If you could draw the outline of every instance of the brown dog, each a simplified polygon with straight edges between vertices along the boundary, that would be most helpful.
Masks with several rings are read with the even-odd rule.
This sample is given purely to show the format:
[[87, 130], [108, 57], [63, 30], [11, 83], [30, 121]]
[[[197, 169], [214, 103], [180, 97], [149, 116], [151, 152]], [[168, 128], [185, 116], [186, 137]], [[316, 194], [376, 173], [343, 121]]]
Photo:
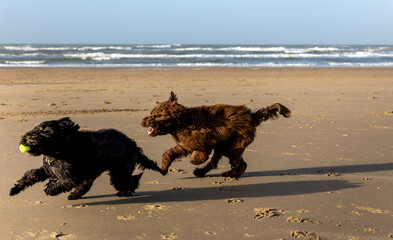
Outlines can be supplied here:
[[243, 105], [234, 106], [221, 104], [210, 106], [186, 107], [178, 103], [176, 96], [172, 91], [168, 100], [160, 103], [151, 111], [150, 115], [144, 118], [141, 123], [143, 127], [151, 127], [148, 134], [153, 137], [159, 135], [163, 135], [170, 134], [177, 145], [164, 152], [162, 159], [162, 169], [164, 174], [166, 174], [171, 163], [177, 158], [190, 155], [190, 162], [196, 165], [204, 163], [209, 157], [213, 149], [214, 153], [209, 163], [203, 167], [194, 169], [194, 175], [198, 177], [202, 177], [212, 169], [215, 169], [221, 157], [225, 156], [229, 158], [231, 166], [231, 170], [223, 173], [222, 176], [237, 177], [245, 172], [247, 165], [242, 157], [244, 150], [255, 139], [256, 128], [260, 123], [269, 119], [276, 119], [279, 113], [286, 118], [290, 117], [290, 110], [281, 104], [277, 103], [265, 108], [262, 108], [254, 112]]

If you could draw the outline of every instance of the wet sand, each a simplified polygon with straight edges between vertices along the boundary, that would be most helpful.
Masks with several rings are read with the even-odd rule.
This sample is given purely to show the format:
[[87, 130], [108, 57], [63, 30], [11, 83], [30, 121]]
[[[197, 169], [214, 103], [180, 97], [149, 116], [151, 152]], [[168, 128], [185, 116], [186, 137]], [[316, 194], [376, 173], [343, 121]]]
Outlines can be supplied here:
[[[393, 68], [357, 69], [335, 68], [319, 69], [275, 68], [263, 69], [201, 69], [0, 69], [0, 239], [296, 239], [393, 239]], [[42, 121], [69, 116], [84, 129], [116, 128], [135, 140], [148, 156], [161, 164], [162, 153], [174, 144], [170, 136], [150, 138], [139, 123], [159, 101], [167, 100], [171, 91], [175, 91], [182, 105], [191, 106], [219, 104], [244, 104], [254, 110], [279, 101], [291, 109], [294, 115], [289, 119], [282, 118], [262, 123], [257, 132], [257, 138], [246, 150], [244, 157], [249, 167], [240, 179], [224, 179], [219, 174], [229, 169], [228, 159], [222, 158], [218, 170], [213, 170], [205, 178], [195, 178], [192, 173], [194, 167], [186, 157], [172, 164], [172, 170], [166, 177], [151, 171], [145, 171], [134, 197], [117, 198], [106, 173], [99, 177], [83, 199], [74, 201], [67, 200], [67, 193], [48, 198], [43, 191], [45, 183], [37, 184], [14, 197], [8, 196], [10, 188], [28, 169], [41, 167], [42, 159], [18, 152], [19, 136]]]

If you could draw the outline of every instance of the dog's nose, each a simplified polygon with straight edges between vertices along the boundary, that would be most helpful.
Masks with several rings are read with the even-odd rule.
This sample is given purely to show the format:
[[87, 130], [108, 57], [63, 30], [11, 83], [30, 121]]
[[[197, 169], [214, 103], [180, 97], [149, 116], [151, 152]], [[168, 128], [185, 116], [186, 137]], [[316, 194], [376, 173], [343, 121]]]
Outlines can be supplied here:
[[148, 117], [147, 117], [143, 118], [143, 120], [141, 122], [142, 127], [148, 127]]

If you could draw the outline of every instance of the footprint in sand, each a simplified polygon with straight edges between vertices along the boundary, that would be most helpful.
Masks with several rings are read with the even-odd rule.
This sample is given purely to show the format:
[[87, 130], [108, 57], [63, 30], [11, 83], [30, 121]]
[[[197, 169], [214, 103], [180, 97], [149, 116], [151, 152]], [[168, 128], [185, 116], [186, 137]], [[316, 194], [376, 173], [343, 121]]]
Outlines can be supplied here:
[[246, 233], [242, 236], [244, 236], [244, 238], [253, 238], [254, 236], [254, 235]]
[[355, 204], [351, 204], [357, 209], [366, 211], [371, 213], [378, 214], [387, 214], [392, 213], [388, 210], [378, 209], [370, 207], [359, 206]]
[[50, 233], [46, 230], [42, 230], [38, 232], [31, 232], [27, 231], [22, 233], [15, 237], [15, 239], [49, 239], [54, 238], [52, 239], [67, 240], [72, 240], [77, 239], [76, 235], [67, 233], [59, 232], [53, 232], [49, 234]]
[[219, 185], [223, 185], [224, 184], [239, 181], [235, 178], [227, 177], [221, 177], [221, 180], [215, 181], [213, 181], [213, 184]]
[[358, 211], [352, 211], [353, 215], [354, 214], [359, 216], [364, 214]]
[[24, 201], [30, 204], [37, 205], [47, 204], [45, 203], [47, 202], [42, 201], [38, 200], [40, 201]]
[[70, 240], [77, 239], [76, 235], [72, 234], [68, 234], [60, 232], [54, 232], [50, 234], [50, 237], [61, 240]]
[[296, 217], [290, 216], [292, 217], [287, 217], [287, 222], [296, 223], [304, 223], [313, 224], [315, 223], [320, 224], [320, 222], [315, 222], [307, 218], [300, 217]]
[[130, 214], [129, 215], [121, 216], [117, 216], [117, 220], [121, 220], [125, 221], [136, 220], [136, 217]]
[[78, 204], [80, 205], [76, 204], [78, 205], [65, 205], [60, 208], [85, 208], [89, 206], [85, 204]]
[[231, 199], [226, 199], [226, 201], [228, 204], [232, 204], [241, 203], [244, 201], [238, 198], [229, 198]]
[[152, 180], [154, 181], [146, 182], [146, 184], [160, 184], [160, 182], [156, 180]]
[[281, 210], [273, 208], [255, 208], [254, 210], [255, 214], [254, 219], [259, 220], [263, 219], [276, 217], [282, 215], [283, 211], [284, 210]]
[[379, 231], [375, 228], [369, 227], [367, 228], [366, 229], [365, 227], [364, 232], [367, 232], [375, 234]]
[[325, 239], [318, 236], [314, 233], [309, 232], [305, 231], [297, 230], [291, 230], [290, 235], [292, 236], [290, 237], [297, 238], [314, 239], [321, 239], [319, 240]]
[[330, 172], [326, 174], [326, 176], [331, 177], [336, 177], [341, 175], [338, 173]]
[[301, 209], [296, 211], [298, 213], [306, 213], [311, 212], [309, 210], [305, 209]]
[[101, 209], [100, 212], [114, 211], [116, 211], [116, 208], [114, 207], [108, 207], [105, 209]]
[[143, 207], [145, 208], [143, 209], [148, 210], [165, 210], [169, 207], [167, 206], [166, 206], [158, 204], [149, 204]]
[[172, 233], [168, 235], [161, 235], [161, 238], [167, 240], [173, 240], [177, 238], [178, 238], [176, 234]]
[[169, 169], [169, 172], [174, 173], [178, 173], [185, 174], [186, 172], [182, 169], [173, 168]]
[[360, 180], [365, 181], [371, 181], [373, 179], [365, 177], [364, 177]]

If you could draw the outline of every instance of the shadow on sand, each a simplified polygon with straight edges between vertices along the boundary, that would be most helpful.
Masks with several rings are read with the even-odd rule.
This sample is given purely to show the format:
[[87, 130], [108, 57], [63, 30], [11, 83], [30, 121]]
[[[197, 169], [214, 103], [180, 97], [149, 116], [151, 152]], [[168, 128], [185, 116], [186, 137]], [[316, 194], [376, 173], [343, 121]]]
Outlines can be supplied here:
[[[276, 196], [287, 196], [326, 192], [337, 191], [350, 188], [355, 188], [362, 185], [359, 183], [354, 183], [344, 180], [315, 180], [311, 181], [295, 181], [285, 182], [261, 183], [244, 185], [230, 184], [221, 186], [217, 186], [198, 188], [192, 188], [181, 190], [168, 190], [145, 192], [137, 192], [134, 197], [126, 198], [118, 198], [113, 194], [85, 197], [81, 200], [87, 200], [107, 198], [116, 198], [105, 201], [94, 201], [86, 203], [88, 205], [114, 205], [138, 203], [171, 202], [196, 201], [212, 200], [232, 198], [256, 198]], [[393, 170], [393, 163], [383, 163], [381, 164], [373, 164], [357, 165], [341, 166], [319, 167], [292, 169], [272, 171], [247, 172], [241, 177], [270, 176], [278, 176], [284, 174], [324, 174], [331, 171], [343, 173], [356, 173], [380, 171]], [[220, 176], [215, 174], [210, 176]]]
[[[199, 188], [192, 188], [180, 190], [168, 190], [145, 192], [137, 192], [134, 197], [126, 198], [118, 198], [105, 201], [95, 201], [84, 203], [92, 206], [97, 205], [113, 205], [139, 203], [166, 202], [200, 201], [233, 198], [257, 198], [273, 196], [286, 196], [306, 194], [333, 191], [337, 191], [349, 188], [355, 188], [361, 185], [342, 180], [318, 180], [316, 181], [301, 181], [285, 182], [265, 183], [242, 185], [229, 185]], [[89, 200], [109, 197], [111, 198], [115, 197], [114, 193], [109, 195], [104, 195], [88, 197], [85, 197], [81, 200]]]
[[[245, 172], [241, 177], [241, 178], [261, 176], [268, 176], [291, 175], [310, 175], [325, 174], [330, 172], [347, 173], [360, 173], [369, 172], [386, 171], [393, 170], [393, 163], [382, 163], [380, 164], [374, 164], [352, 165], [335, 166], [321, 167], [303, 168], [293, 169], [289, 169], [270, 171], [263, 171]], [[221, 174], [212, 174], [206, 176], [215, 177], [219, 177]]]

